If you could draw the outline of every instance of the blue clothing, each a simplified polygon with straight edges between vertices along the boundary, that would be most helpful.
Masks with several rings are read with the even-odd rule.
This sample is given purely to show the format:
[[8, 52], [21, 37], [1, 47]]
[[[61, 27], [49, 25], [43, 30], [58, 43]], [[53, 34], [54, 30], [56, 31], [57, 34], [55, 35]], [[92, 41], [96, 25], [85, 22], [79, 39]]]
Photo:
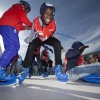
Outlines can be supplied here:
[[14, 56], [18, 53], [20, 46], [18, 34], [18, 31], [13, 27], [5, 25], [1, 26], [0, 27], [0, 33], [3, 39], [3, 41], [5, 49], [1, 57], [0, 58], [0, 66], [4, 68], [8, 67], [7, 66], [11, 61]]
[[79, 50], [71, 49], [69, 49], [67, 53], [66, 52], [65, 56], [67, 59], [66, 71], [70, 70], [75, 67], [78, 66], [78, 61], [81, 54], [80, 54]]
[[72, 70], [67, 71], [66, 74], [67, 74], [70, 81], [76, 81], [81, 78], [88, 75], [95, 74], [100, 74], [100, 63], [92, 63], [94, 64], [89, 64], [85, 65], [77, 66], [76, 67], [71, 69]]

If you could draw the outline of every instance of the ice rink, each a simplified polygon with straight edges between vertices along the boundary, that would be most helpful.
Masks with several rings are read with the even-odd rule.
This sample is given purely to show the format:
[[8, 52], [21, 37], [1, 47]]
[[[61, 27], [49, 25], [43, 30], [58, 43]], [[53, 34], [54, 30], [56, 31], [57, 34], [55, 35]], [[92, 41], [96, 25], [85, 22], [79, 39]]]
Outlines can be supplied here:
[[76, 82], [72, 82], [64, 83], [57, 81], [55, 75], [48, 75], [50, 76], [44, 79], [42, 76], [34, 76], [30, 79], [27, 78], [23, 83], [24, 84], [13, 86], [0, 86], [0, 100], [100, 100], [100, 84], [88, 83], [80, 80]]

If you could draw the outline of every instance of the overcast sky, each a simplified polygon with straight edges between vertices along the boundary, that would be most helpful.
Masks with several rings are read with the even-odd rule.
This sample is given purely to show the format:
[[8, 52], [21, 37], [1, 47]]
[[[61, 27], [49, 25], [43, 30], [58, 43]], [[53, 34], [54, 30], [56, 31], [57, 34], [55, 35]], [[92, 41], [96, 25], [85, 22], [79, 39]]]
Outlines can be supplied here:
[[[62, 59], [64, 59], [65, 52], [67, 49], [71, 48], [72, 43], [76, 41], [80, 41], [84, 43], [85, 45], [89, 45], [89, 48], [85, 50], [86, 51], [82, 54], [85, 54], [100, 50], [100, 0], [25, 0], [29, 2], [32, 8], [31, 12], [28, 14], [28, 18], [32, 21], [33, 21], [33, 19], [39, 15], [41, 14], [39, 12], [40, 6], [43, 2], [48, 1], [52, 3], [55, 7], [56, 8], [55, 19], [57, 25], [57, 29], [56, 32], [59, 33], [70, 36], [75, 38], [77, 39], [74, 39], [57, 34], [56, 33], [56, 37], [61, 41], [61, 43], [65, 50], [64, 52], [63, 50], [62, 53]], [[19, 53], [23, 58], [24, 58], [27, 48], [28, 45], [24, 42], [24, 39], [29, 35], [30, 31], [21, 31], [19, 34], [19, 35], [21, 46]], [[2, 15], [12, 4], [17, 3], [20, 1], [18, 0], [0, 0], [1, 4], [0, 2], [0, 18]], [[0, 36], [0, 43], [2, 46], [3, 51], [4, 49], [2, 39]], [[50, 53], [50, 57], [53, 59], [54, 59], [54, 55]]]

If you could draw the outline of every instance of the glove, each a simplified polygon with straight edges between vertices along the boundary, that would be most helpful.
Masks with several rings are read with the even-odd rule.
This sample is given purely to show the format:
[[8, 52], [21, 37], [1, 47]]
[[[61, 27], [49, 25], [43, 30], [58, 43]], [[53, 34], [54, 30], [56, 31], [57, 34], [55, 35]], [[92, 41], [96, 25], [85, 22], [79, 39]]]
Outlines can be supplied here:
[[28, 43], [32, 42], [32, 39], [29, 37], [28, 37], [24, 39], [25, 43], [30, 44]]
[[61, 50], [62, 48], [64, 50], [63, 46], [61, 46]]

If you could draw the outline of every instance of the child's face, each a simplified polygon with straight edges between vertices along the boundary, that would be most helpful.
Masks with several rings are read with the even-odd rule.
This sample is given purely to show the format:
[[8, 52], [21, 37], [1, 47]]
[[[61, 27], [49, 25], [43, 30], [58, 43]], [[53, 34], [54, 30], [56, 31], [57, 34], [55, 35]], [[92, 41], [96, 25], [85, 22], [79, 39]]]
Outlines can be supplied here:
[[24, 4], [26, 14], [28, 14], [30, 12], [29, 8], [25, 5]]
[[41, 18], [42, 16], [42, 20], [44, 25], [48, 25], [52, 20], [54, 16], [53, 11], [53, 9], [51, 8], [46, 8], [48, 9], [44, 10], [44, 13], [43, 11]]

